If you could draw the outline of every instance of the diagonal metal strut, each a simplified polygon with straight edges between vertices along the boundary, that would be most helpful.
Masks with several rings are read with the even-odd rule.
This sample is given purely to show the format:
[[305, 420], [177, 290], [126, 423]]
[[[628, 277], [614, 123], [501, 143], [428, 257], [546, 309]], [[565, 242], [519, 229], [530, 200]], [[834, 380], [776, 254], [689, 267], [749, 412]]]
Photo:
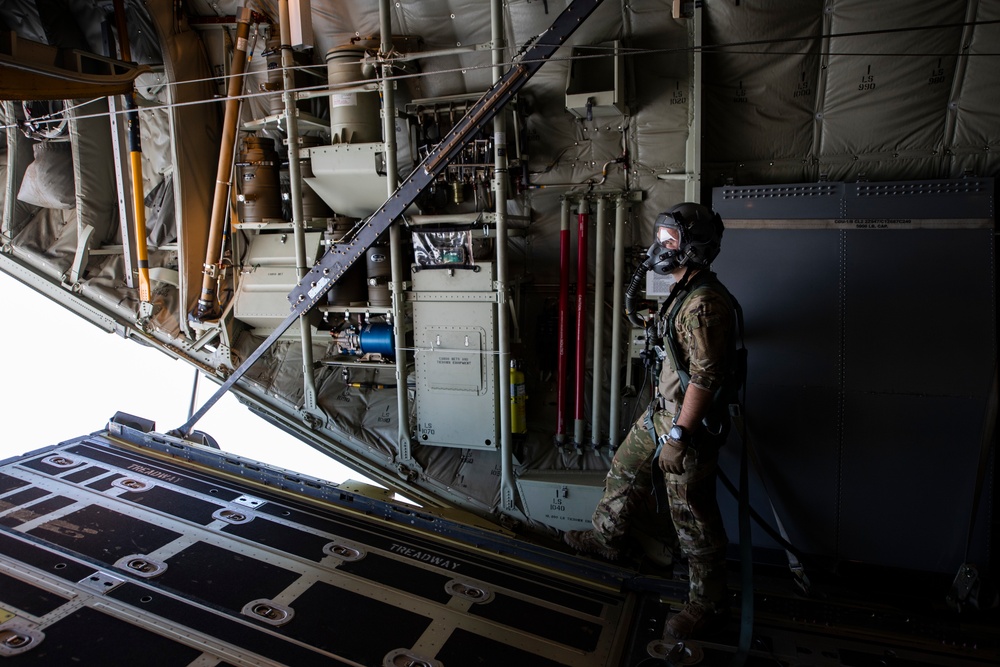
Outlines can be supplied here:
[[468, 112], [418, 166], [402, 181], [397, 189], [381, 207], [363, 224], [353, 240], [345, 244], [333, 245], [287, 296], [293, 307], [289, 315], [227, 379], [196, 413], [183, 425], [173, 432], [183, 436], [188, 435], [196, 424], [207, 412], [293, 324], [319, 302], [338, 280], [367, 250], [376, 240], [416, 199], [435, 179], [444, 168], [464, 147], [473, 136], [480, 131], [527, 82], [604, 0], [573, 0], [546, 31], [542, 33], [513, 66], [470, 108]]

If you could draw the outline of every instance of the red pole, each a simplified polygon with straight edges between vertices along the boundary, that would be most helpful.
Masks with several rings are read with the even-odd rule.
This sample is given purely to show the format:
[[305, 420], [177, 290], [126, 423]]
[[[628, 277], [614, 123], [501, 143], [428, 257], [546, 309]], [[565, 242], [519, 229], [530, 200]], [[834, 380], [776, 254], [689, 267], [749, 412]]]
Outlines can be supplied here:
[[566, 427], [565, 419], [566, 399], [566, 387], [568, 379], [568, 353], [567, 349], [568, 335], [568, 326], [570, 255], [569, 204], [564, 198], [562, 202], [560, 236], [560, 289], [559, 294], [557, 344], [558, 344], [557, 361], [557, 408], [556, 441], [561, 444], [565, 441]]
[[586, 352], [586, 320], [587, 274], [588, 264], [587, 241], [588, 210], [586, 200], [581, 200], [579, 205], [578, 222], [576, 311], [576, 335], [575, 394], [574, 427], [574, 442], [581, 445], [584, 439], [584, 395]]

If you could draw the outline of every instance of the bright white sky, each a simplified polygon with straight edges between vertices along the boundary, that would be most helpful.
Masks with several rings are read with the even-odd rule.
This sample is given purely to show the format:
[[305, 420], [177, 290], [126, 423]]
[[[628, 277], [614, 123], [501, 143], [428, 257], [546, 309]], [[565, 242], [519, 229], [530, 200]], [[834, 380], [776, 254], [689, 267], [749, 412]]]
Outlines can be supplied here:
[[[100, 329], [0, 271], [0, 348], [4, 365], [0, 376], [0, 460], [101, 430], [118, 410], [153, 420], [159, 433], [181, 426], [187, 421], [195, 372], [189, 364]], [[252, 414], [228, 393], [194, 427], [213, 436], [225, 451], [334, 482], [367, 479]], [[204, 378], [200, 382], [196, 409], [201, 407], [218, 385]]]

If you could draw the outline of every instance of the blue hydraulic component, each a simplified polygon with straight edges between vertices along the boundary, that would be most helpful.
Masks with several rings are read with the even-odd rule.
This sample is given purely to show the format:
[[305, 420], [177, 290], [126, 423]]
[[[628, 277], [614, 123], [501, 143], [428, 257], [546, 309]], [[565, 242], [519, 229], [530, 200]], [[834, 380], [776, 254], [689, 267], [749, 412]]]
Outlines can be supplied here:
[[369, 323], [360, 331], [360, 347], [362, 354], [378, 354], [389, 357], [394, 357], [395, 353], [395, 345], [393, 333], [391, 325], [384, 323]]
[[331, 334], [340, 354], [356, 356], [373, 355], [391, 358], [395, 357], [395, 342], [391, 324], [369, 322], [359, 328], [353, 324]]

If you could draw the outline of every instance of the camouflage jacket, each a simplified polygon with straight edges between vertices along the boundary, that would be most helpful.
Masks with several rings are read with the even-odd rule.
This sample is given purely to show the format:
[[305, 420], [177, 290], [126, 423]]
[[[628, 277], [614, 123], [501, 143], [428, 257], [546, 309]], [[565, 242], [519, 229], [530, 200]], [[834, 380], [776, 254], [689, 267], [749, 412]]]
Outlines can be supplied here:
[[[732, 304], [726, 292], [716, 280], [710, 280], [696, 287], [681, 302], [674, 321], [678, 365], [689, 373], [692, 384], [714, 393], [725, 381], [732, 359], [732, 353], [735, 343], [735, 318]], [[669, 352], [664, 360], [658, 383], [659, 394], [679, 409], [683, 396], [678, 375], [672, 363]], [[661, 320], [660, 327], [666, 329], [669, 312]]]

